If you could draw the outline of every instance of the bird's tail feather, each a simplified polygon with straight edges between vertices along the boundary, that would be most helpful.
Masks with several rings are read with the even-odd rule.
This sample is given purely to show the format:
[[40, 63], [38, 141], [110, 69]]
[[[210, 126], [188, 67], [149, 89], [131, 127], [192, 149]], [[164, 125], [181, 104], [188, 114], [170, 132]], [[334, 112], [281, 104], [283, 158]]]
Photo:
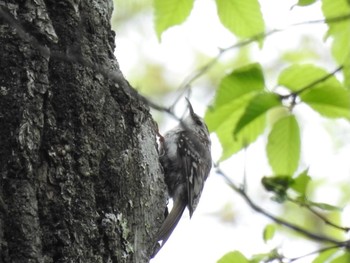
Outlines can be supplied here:
[[[179, 221], [184, 211], [186, 206], [183, 204], [185, 203], [180, 200], [176, 200], [171, 211], [166, 218], [162, 225], [157, 234], [156, 244], [155, 249], [151, 257], [153, 258], [158, 252], [166, 242], [172, 233]], [[161, 244], [159, 247], [159, 242], [161, 242]]]

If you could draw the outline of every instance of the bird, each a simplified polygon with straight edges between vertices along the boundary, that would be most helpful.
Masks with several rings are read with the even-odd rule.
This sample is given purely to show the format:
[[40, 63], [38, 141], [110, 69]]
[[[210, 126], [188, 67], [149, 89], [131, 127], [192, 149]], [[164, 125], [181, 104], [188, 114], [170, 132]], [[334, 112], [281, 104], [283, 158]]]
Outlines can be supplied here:
[[186, 98], [188, 105], [189, 113], [187, 117], [179, 121], [179, 124], [167, 132], [160, 140], [160, 157], [159, 159], [164, 171], [164, 180], [167, 186], [169, 195], [173, 200], [173, 205], [171, 210], [162, 224], [156, 235], [156, 240], [153, 253], [151, 257], [152, 259], [164, 245], [176, 227], [186, 207], [187, 207], [191, 218], [198, 204], [205, 182], [208, 177], [212, 166], [211, 147], [211, 142], [208, 128], [203, 119], [195, 113], [189, 100]]

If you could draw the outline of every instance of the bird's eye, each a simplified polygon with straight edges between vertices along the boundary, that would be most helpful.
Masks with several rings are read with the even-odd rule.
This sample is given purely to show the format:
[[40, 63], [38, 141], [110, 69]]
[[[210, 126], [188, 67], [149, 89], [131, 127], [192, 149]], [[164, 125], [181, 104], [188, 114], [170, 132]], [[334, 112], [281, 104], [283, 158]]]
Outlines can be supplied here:
[[197, 125], [202, 126], [203, 122], [202, 124], [201, 120], [197, 119], [196, 122]]

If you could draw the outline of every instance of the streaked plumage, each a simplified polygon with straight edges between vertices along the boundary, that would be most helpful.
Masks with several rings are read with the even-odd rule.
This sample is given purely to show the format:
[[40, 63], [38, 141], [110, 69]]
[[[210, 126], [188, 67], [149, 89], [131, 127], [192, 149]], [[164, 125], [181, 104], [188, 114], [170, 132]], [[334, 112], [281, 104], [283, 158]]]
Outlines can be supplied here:
[[166, 242], [179, 221], [186, 207], [187, 207], [191, 218], [197, 206], [206, 180], [209, 174], [212, 165], [210, 149], [211, 145], [208, 129], [202, 118], [195, 114], [189, 100], [188, 102], [190, 114], [175, 127], [166, 133], [160, 149], [160, 161], [164, 170], [164, 178], [167, 185], [169, 194], [173, 201], [173, 206], [171, 211], [163, 223], [157, 234], [157, 243], [161, 241], [161, 245], [156, 248], [152, 256], [154, 256]]

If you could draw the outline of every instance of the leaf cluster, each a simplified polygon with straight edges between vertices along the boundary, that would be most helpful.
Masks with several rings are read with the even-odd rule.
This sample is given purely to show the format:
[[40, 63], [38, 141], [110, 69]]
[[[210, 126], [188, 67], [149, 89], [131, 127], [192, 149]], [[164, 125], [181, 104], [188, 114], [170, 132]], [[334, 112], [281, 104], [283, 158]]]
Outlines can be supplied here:
[[[275, 83], [267, 84], [267, 74], [259, 61], [230, 70], [220, 81], [212, 105], [206, 110], [205, 119], [210, 131], [216, 134], [222, 146], [222, 154], [218, 162], [226, 160], [251, 144], [259, 137], [266, 135], [266, 153], [273, 175], [262, 177], [262, 183], [266, 190], [273, 194], [273, 199], [281, 203], [291, 202], [306, 209], [315, 215], [323, 222], [346, 233], [349, 229], [329, 220], [323, 213], [342, 210], [339, 207], [309, 200], [309, 186], [312, 178], [305, 167], [301, 167], [301, 155], [303, 143], [301, 133], [301, 121], [296, 111], [297, 107], [304, 110], [305, 106], [326, 119], [350, 119], [350, 2], [346, 0], [321, 0], [324, 19], [316, 21], [310, 21], [293, 25], [298, 26], [315, 23], [325, 23], [328, 28], [324, 38], [331, 45], [331, 51], [336, 67], [331, 71], [323, 66], [309, 63], [293, 63], [282, 69], [278, 74]], [[266, 37], [281, 30], [266, 31], [263, 15], [258, 0], [216, 0], [217, 14], [223, 26], [229, 30], [240, 41], [228, 48], [221, 50], [216, 59], [218, 60], [223, 53], [232, 48], [238, 48], [256, 42], [262, 48]], [[189, 16], [194, 6], [194, 0], [155, 0], [155, 26], [158, 38], [170, 27], [183, 23]], [[312, 263], [329, 262], [333, 263], [350, 262], [347, 242], [334, 241], [332, 245], [323, 248], [309, 254], [316, 255]], [[301, 258], [286, 259], [277, 248], [265, 254], [254, 255], [249, 259], [238, 251], [229, 252], [217, 262], [294, 262]], [[275, 224], [269, 224], [265, 229], [263, 237], [266, 242], [272, 239], [276, 232]], [[242, 190], [234, 187], [237, 192], [241, 194], [254, 209], [260, 212], [263, 210], [254, 205]], [[316, 0], [299, 0], [296, 5], [302, 7], [315, 4]], [[303, 233], [314, 240], [319, 237], [297, 227], [292, 228]], [[214, 64], [215, 59], [196, 74], [196, 78]], [[332, 239], [320, 237], [319, 243], [328, 242], [332, 243]], [[275, 219], [278, 224], [290, 226], [279, 219]]]

